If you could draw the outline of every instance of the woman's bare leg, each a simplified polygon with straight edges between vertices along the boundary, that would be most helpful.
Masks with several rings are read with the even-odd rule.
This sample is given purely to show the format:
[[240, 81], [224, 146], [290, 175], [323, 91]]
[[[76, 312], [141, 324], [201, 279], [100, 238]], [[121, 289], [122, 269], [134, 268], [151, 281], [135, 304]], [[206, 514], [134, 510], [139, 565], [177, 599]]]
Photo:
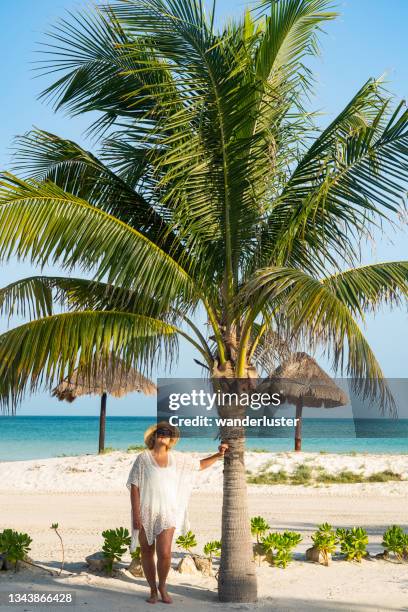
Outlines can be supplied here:
[[171, 565], [171, 553], [172, 541], [175, 529], [173, 528], [163, 530], [157, 537], [156, 540], [157, 564], [158, 577], [159, 579], [158, 588], [163, 602], [170, 604], [173, 602], [167, 592], [166, 581]]
[[156, 583], [156, 569], [154, 557], [155, 551], [155, 545], [154, 541], [150, 546], [148, 543], [144, 529], [142, 528], [139, 532], [139, 541], [141, 548], [141, 561], [144, 573], [151, 590], [150, 596], [146, 601], [149, 603], [157, 603], [158, 599], [158, 593]]

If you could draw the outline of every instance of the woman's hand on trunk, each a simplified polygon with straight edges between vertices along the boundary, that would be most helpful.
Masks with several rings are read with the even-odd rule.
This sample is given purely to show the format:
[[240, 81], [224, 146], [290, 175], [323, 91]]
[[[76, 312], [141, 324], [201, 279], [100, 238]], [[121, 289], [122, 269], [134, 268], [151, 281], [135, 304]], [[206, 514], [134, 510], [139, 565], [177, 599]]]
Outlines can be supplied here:
[[226, 452], [228, 451], [229, 447], [229, 446], [227, 443], [223, 442], [219, 445], [218, 450], [219, 455], [223, 457]]

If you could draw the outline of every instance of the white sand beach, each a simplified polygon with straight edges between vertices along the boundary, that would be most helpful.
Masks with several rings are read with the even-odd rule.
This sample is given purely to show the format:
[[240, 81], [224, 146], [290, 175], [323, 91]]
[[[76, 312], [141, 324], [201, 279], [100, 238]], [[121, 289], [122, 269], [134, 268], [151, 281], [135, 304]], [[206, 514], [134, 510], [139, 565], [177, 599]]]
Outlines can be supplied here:
[[[369, 551], [373, 554], [381, 551], [382, 532], [391, 524], [399, 524], [408, 530], [408, 455], [344, 455], [305, 453], [247, 453], [247, 471], [257, 473], [268, 465], [268, 470], [293, 472], [297, 464], [307, 464], [317, 470], [319, 465], [332, 474], [345, 469], [367, 475], [384, 470], [400, 473], [404, 480], [395, 482], [298, 486], [294, 485], [249, 485], [250, 514], [264, 516], [274, 530], [289, 529], [300, 532], [304, 539], [296, 550], [294, 562], [284, 570], [263, 565], [257, 569], [259, 581], [259, 603], [251, 605], [222, 605], [217, 602], [215, 577], [179, 575], [174, 569], [169, 578], [170, 589], [174, 597], [174, 609], [198, 612], [214, 609], [259, 609], [285, 611], [333, 610], [356, 611], [408, 610], [408, 565], [370, 558], [359, 564], [335, 559], [328, 568], [306, 562], [303, 553], [311, 544], [310, 537], [319, 522], [328, 521], [336, 527], [364, 526], [370, 537]], [[68, 590], [76, 593], [76, 609], [91, 612], [150, 610], [150, 605], [144, 602], [145, 586], [143, 579], [134, 577], [125, 570], [129, 557], [124, 557], [121, 571], [113, 579], [91, 573], [84, 562], [86, 556], [101, 549], [103, 529], [129, 525], [129, 501], [125, 482], [136, 453], [114, 452], [103, 456], [92, 455], [0, 463], [0, 529], [9, 527], [28, 533], [33, 539], [30, 555], [33, 560], [57, 571], [60, 559], [59, 541], [50, 527], [53, 522], [58, 522], [65, 546], [66, 566], [61, 576], [25, 569], [18, 573], [0, 572], [0, 593], [19, 590], [64, 592]], [[199, 553], [207, 540], [220, 538], [222, 463], [199, 474], [190, 505], [190, 523], [197, 536]], [[20, 607], [25, 610], [51, 610], [38, 605]], [[174, 567], [181, 555], [174, 546]]]

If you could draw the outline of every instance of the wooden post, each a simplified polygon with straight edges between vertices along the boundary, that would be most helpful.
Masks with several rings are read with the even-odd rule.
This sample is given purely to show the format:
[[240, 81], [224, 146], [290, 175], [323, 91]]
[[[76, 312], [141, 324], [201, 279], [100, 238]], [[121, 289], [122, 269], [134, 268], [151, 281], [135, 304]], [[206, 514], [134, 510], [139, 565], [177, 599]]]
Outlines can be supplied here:
[[301, 445], [302, 423], [302, 401], [300, 398], [297, 402], [296, 407], [296, 419], [299, 419], [297, 423], [296, 422], [295, 437], [295, 451], [301, 451]]
[[105, 436], [106, 414], [107, 394], [106, 392], [101, 395], [100, 417], [99, 426], [99, 448], [98, 453], [100, 454], [104, 452], [105, 444]]

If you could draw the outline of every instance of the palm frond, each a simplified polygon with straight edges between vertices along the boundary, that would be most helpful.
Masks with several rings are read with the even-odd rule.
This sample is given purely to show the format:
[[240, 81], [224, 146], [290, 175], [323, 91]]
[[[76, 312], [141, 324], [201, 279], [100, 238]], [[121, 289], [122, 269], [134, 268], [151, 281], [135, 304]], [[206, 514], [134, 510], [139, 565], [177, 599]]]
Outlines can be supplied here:
[[[371, 80], [361, 89], [347, 106], [313, 144], [295, 169], [282, 192], [276, 201], [262, 235], [259, 257], [265, 262], [268, 256], [273, 263], [291, 262], [295, 264], [299, 241], [304, 245], [312, 260], [328, 253], [331, 265], [350, 264], [358, 259], [358, 248], [362, 236], [371, 225], [398, 212], [405, 196], [405, 186], [408, 179], [408, 112], [402, 102], [392, 112], [389, 99], [381, 91], [381, 82]], [[339, 251], [338, 244], [343, 244], [343, 249]]]
[[[178, 321], [181, 314], [172, 310], [163, 310], [161, 303], [152, 296], [151, 300], [141, 287], [132, 290], [82, 278], [54, 276], [33, 276], [26, 278], [20, 279], [0, 289], [0, 313], [9, 317], [18, 316], [31, 320], [54, 314], [56, 305], [69, 311], [86, 310], [109, 311], [114, 310], [157, 317], [166, 322], [174, 324]], [[143, 292], [143, 299], [139, 296]]]
[[84, 311], [56, 315], [32, 321], [0, 335], [0, 401], [5, 409], [13, 409], [27, 391], [32, 392], [62, 381], [65, 376], [69, 376], [79, 366], [87, 373], [102, 363], [109, 363], [113, 356], [122, 360], [126, 365], [148, 373], [163, 359], [166, 365], [177, 356], [177, 337], [175, 328], [157, 319], [128, 313], [101, 311]]
[[313, 349], [320, 344], [327, 347], [327, 352], [332, 356], [334, 369], [354, 378], [356, 387], [367, 397], [379, 397], [382, 407], [395, 408], [394, 400], [385, 380], [381, 369], [351, 310], [341, 298], [341, 294], [334, 292], [331, 286], [297, 269], [273, 267], [262, 270], [247, 285], [243, 292], [246, 301], [251, 302], [254, 313], [265, 307], [275, 312], [279, 309], [284, 316], [285, 325], [289, 327], [293, 337], [305, 340]]
[[133, 289], [143, 284], [147, 296], [153, 296], [164, 305], [182, 303], [198, 297], [191, 277], [172, 257], [138, 231], [80, 198], [67, 193], [52, 183], [39, 183], [35, 181], [23, 181], [6, 174], [0, 184], [0, 257], [8, 258], [14, 255], [30, 258], [33, 263], [42, 265], [59, 262], [67, 269], [79, 266], [88, 271], [95, 270], [95, 280], [105, 280], [110, 284]]
[[408, 261], [398, 261], [396, 262], [386, 262], [361, 266], [361, 267], [340, 272], [323, 279], [323, 285], [327, 286], [354, 314], [363, 317], [365, 311], [375, 312], [383, 303], [392, 306], [402, 306], [403, 298], [408, 296]]

